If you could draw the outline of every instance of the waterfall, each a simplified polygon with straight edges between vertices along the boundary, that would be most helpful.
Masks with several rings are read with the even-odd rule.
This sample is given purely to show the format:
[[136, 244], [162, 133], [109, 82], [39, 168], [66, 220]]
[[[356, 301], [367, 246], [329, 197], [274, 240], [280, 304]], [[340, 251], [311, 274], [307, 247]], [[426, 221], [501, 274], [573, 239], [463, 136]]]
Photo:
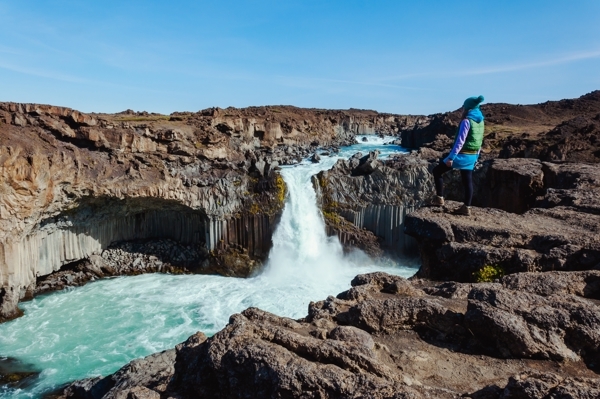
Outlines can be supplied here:
[[282, 169], [281, 173], [288, 188], [288, 195], [280, 222], [272, 238], [273, 244], [264, 273], [265, 277], [277, 281], [285, 278], [291, 274], [306, 282], [317, 283], [321, 281], [328, 281], [344, 265], [351, 262], [350, 257], [345, 257], [340, 243], [337, 236], [327, 237], [322, 215], [317, 206], [316, 195], [310, 179], [313, 175], [332, 166], [336, 159], [331, 158], [317, 165], [305, 164]]

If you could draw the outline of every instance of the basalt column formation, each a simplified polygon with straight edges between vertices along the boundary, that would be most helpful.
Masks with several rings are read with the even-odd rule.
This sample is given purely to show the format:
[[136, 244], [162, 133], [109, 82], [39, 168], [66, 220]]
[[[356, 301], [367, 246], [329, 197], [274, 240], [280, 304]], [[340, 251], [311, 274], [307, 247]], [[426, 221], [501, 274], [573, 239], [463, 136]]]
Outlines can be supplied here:
[[[258, 107], [243, 109], [213, 108], [193, 113], [174, 113], [168, 116], [128, 110], [118, 114], [85, 114], [68, 108], [33, 104], [0, 103], [0, 320], [18, 316], [17, 301], [36, 292], [36, 283], [45, 276], [83, 261], [92, 260], [90, 268], [96, 276], [120, 274], [119, 270], [104, 263], [100, 255], [112, 245], [130, 241], [162, 240], [186, 245], [197, 255], [184, 271], [246, 276], [253, 272], [267, 256], [271, 245], [271, 236], [283, 207], [286, 191], [285, 184], [277, 171], [278, 165], [294, 163], [321, 147], [332, 148], [353, 142], [355, 134], [382, 131], [392, 133], [415, 123], [416, 119], [360, 110], [340, 111], [307, 110], [291, 107]], [[134, 272], [162, 270], [141, 265]], [[122, 273], [130, 273], [132, 269], [126, 267]]]

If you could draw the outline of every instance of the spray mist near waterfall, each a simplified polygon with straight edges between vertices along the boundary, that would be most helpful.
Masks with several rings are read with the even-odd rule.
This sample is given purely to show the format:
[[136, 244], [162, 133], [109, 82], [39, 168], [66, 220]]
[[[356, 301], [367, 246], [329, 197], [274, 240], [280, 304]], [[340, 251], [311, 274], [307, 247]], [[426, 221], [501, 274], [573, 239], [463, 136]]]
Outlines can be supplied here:
[[288, 195], [281, 220], [273, 237], [273, 246], [269, 256], [267, 265], [263, 273], [264, 277], [276, 283], [287, 279], [292, 278], [302, 285], [328, 285], [332, 279], [338, 278], [342, 270], [369, 261], [368, 257], [359, 251], [345, 256], [337, 236], [327, 237], [322, 215], [316, 204], [316, 195], [310, 178], [319, 171], [329, 169], [333, 164], [336, 158], [330, 158], [318, 164], [302, 164], [298, 166], [282, 169], [281, 173], [288, 187]]

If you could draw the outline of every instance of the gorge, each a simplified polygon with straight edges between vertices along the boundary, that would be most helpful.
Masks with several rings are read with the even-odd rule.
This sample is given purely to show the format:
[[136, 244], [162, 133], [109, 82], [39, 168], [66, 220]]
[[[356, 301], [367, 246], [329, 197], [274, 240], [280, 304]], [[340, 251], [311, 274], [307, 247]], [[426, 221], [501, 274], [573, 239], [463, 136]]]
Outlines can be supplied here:
[[[309, 184], [314, 187], [328, 235], [338, 236], [347, 253], [358, 247], [373, 257], [421, 253], [422, 267], [411, 281], [385, 273], [362, 274], [352, 281], [353, 288], [334, 297], [359, 271], [349, 267], [345, 283], [337, 288], [331, 284], [315, 299], [328, 298], [288, 314], [296, 321], [263, 311], [285, 312], [267, 305], [244, 302], [225, 312], [234, 313], [226, 326], [198, 328], [214, 337], [197, 333], [175, 349], [134, 362], [109, 377], [78, 381], [64, 392], [69, 397], [359, 397], [500, 397], [597, 397], [597, 359], [600, 287], [599, 150], [600, 91], [579, 98], [530, 106], [485, 105], [489, 131], [475, 176], [477, 188], [474, 216], [468, 220], [452, 214], [461, 198], [456, 175], [447, 176], [448, 204], [442, 209], [424, 207], [433, 191], [430, 170], [449, 142], [457, 113], [426, 116], [384, 115], [369, 111], [328, 111], [275, 107], [202, 111], [165, 116], [130, 112], [117, 115], [84, 115], [75, 111], [48, 106], [3, 104], [2, 145], [1, 310], [5, 320], [18, 316], [17, 301], [53, 289], [82, 284], [98, 277], [154, 271], [177, 273], [218, 273], [228, 276], [250, 276], [262, 269], [264, 273], [244, 281], [254, 281], [273, 271], [267, 257], [293, 240], [271, 237], [276, 228], [284, 232], [287, 218], [284, 200], [293, 196], [288, 166], [312, 155], [315, 176]], [[377, 133], [399, 135], [402, 144], [416, 149], [386, 159], [377, 150], [326, 164], [343, 145], [351, 144], [358, 133]], [[299, 270], [323, 272], [336, 261], [315, 262], [308, 249], [296, 253], [309, 259]], [[278, 277], [297, 286], [307, 275], [279, 269]], [[331, 240], [311, 230], [305, 237], [325, 245]], [[342, 247], [334, 243], [318, 256], [341, 254]], [[314, 227], [322, 217], [299, 211]], [[261, 287], [257, 291], [276, 299], [278, 294]], [[477, 282], [491, 272], [491, 283]], [[150, 276], [134, 277], [152, 285]], [[107, 280], [101, 280], [82, 289], [92, 289]], [[165, 256], [165, 246], [178, 250]], [[353, 263], [368, 265], [364, 256]]]

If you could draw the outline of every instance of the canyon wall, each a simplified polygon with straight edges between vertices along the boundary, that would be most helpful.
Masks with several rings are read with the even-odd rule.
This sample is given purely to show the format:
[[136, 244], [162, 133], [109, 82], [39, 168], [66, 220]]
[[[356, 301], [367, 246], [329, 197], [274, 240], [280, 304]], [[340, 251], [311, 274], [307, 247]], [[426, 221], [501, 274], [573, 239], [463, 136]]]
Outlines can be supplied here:
[[100, 253], [114, 243], [133, 240], [167, 239], [204, 248], [209, 255], [208, 261], [219, 265], [210, 269], [229, 275], [245, 276], [253, 271], [248, 266], [242, 267], [239, 259], [261, 261], [267, 257], [273, 233], [285, 200], [285, 184], [277, 171], [278, 165], [294, 163], [314, 152], [316, 148], [333, 148], [354, 142], [355, 134], [381, 132], [394, 133], [416, 122], [418, 118], [359, 110], [341, 111], [308, 110], [292, 107], [254, 107], [245, 109], [213, 108], [196, 112], [178, 112], [168, 116], [143, 112], [126, 111], [118, 114], [85, 114], [68, 108], [34, 104], [0, 103], [0, 319], [18, 316], [17, 301], [33, 293], [37, 279], [72, 263]]

